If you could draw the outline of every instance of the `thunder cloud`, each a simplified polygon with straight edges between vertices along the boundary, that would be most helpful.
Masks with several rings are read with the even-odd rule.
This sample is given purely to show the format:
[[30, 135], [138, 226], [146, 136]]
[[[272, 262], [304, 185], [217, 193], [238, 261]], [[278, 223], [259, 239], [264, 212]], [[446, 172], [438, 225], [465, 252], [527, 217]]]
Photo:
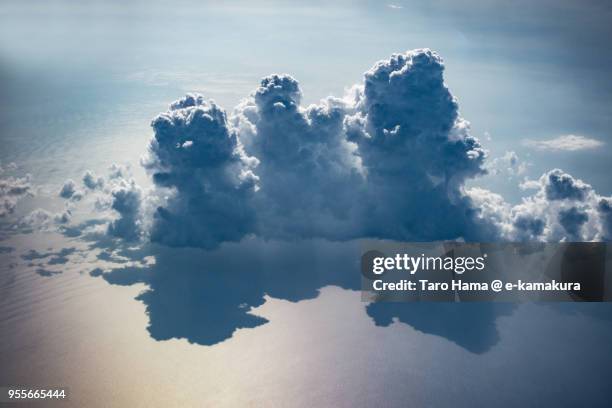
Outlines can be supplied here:
[[[152, 121], [153, 135], [143, 164], [155, 183], [151, 191], [144, 191], [132, 181], [121, 180], [119, 172], [108, 179], [118, 179], [110, 191], [112, 207], [120, 216], [107, 227], [111, 235], [133, 240], [143, 237], [168, 246], [214, 248], [223, 242], [239, 241], [247, 236], [286, 240], [316, 238], [346, 240], [366, 237], [410, 241], [450, 240], [485, 241], [515, 240], [558, 241], [609, 240], [612, 235], [612, 199], [599, 196], [591, 186], [556, 168], [539, 179], [525, 182], [522, 187], [535, 192], [513, 207], [497, 194], [480, 188], [465, 189], [465, 181], [487, 173], [486, 152], [470, 131], [469, 123], [460, 116], [458, 103], [444, 83], [442, 58], [427, 48], [394, 55], [377, 63], [365, 73], [363, 83], [354, 86], [344, 98], [327, 97], [318, 104], [301, 106], [302, 95], [298, 81], [289, 75], [272, 75], [263, 79], [258, 87], [230, 113], [200, 95], [191, 94], [176, 102]], [[87, 172], [82, 181], [90, 191], [103, 187], [104, 181]], [[79, 197], [74, 183], [67, 182], [60, 194], [66, 198]]]

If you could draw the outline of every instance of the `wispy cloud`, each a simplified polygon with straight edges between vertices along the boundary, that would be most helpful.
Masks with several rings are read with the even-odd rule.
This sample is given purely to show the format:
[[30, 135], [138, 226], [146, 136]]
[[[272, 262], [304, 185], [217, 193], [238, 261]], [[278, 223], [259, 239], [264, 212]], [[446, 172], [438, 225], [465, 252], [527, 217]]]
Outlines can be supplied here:
[[493, 175], [497, 175], [505, 173], [510, 177], [522, 175], [526, 173], [529, 165], [527, 162], [520, 160], [517, 154], [513, 151], [506, 151], [503, 156], [494, 158], [488, 162], [485, 166], [488, 172]]
[[177, 70], [147, 69], [148, 70], [137, 71], [127, 75], [124, 79], [128, 81], [140, 82], [152, 86], [165, 87], [176, 86], [185, 91], [192, 92], [194, 91], [210, 93], [229, 93], [243, 95], [235, 89], [238, 87], [249, 89], [252, 83], [259, 80], [258, 76], [238, 75], [220, 73], [202, 72], [195, 70]]
[[403, 7], [403, 6], [396, 4], [388, 4], [387, 7], [392, 9], [399, 10], [397, 9], [402, 9]]
[[524, 140], [523, 143], [526, 146], [541, 150], [573, 151], [593, 149], [604, 145], [603, 141], [583, 136], [570, 134], [568, 135], [562, 135], [552, 139], [542, 140]]

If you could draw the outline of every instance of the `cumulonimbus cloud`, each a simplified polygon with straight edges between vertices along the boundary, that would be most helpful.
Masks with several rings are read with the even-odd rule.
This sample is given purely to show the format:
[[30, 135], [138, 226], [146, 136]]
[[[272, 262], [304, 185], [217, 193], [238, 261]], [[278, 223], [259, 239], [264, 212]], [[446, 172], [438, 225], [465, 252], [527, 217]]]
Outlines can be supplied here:
[[[298, 81], [289, 75], [270, 75], [228, 115], [221, 107], [199, 95], [188, 95], [152, 121], [153, 133], [144, 165], [153, 179], [154, 189], [145, 195], [132, 181], [113, 190], [112, 206], [121, 216], [108, 227], [112, 235], [132, 239], [145, 236], [164, 245], [214, 248], [224, 241], [239, 241], [248, 235], [287, 240], [319, 237], [338, 241], [364, 237], [417, 241], [440, 240], [610, 240], [612, 220], [612, 199], [599, 196], [589, 185], [557, 169], [524, 184], [536, 191], [514, 207], [492, 192], [477, 188], [466, 190], [465, 182], [486, 173], [486, 153], [477, 139], [470, 134], [469, 123], [459, 115], [458, 103], [444, 83], [442, 58], [430, 50], [422, 49], [395, 55], [374, 65], [364, 76], [364, 82], [353, 87], [344, 98], [329, 97], [316, 104], [304, 107]], [[505, 159], [513, 169], [518, 163], [515, 153]], [[108, 180], [122, 179], [119, 173]], [[145, 210], [155, 202], [154, 211]], [[93, 176], [84, 183], [93, 185]]]
[[229, 118], [220, 107], [198, 95], [190, 95], [174, 103], [153, 121], [154, 134], [145, 165], [151, 174], [157, 190], [167, 197], [155, 212], [150, 235], [152, 240], [170, 245], [213, 247], [224, 241], [237, 241], [250, 234], [271, 238], [289, 239], [319, 237], [342, 240], [363, 237], [418, 240], [453, 239], [484, 239], [495, 232], [478, 215], [462, 186], [467, 179], [484, 173], [483, 165], [486, 155], [478, 140], [469, 134], [469, 124], [459, 116], [457, 102], [444, 83], [442, 59], [435, 53], [424, 49], [394, 55], [388, 60], [379, 62], [365, 74], [364, 82], [343, 99], [329, 97], [318, 104], [302, 107], [299, 83], [289, 75], [274, 75], [264, 78], [258, 88], [232, 112]]
[[252, 195], [257, 189], [257, 179], [252, 170], [258, 161], [244, 152], [237, 131], [229, 125], [225, 112], [214, 103], [205, 101], [201, 96], [190, 95], [172, 104], [167, 112], [159, 115], [153, 121], [154, 136], [149, 145], [149, 156], [144, 164], [152, 175], [155, 186], [169, 197], [155, 211], [150, 236], [153, 241], [173, 246], [190, 246], [213, 247], [224, 241], [237, 241], [247, 234], [255, 231], [255, 211], [252, 205]]

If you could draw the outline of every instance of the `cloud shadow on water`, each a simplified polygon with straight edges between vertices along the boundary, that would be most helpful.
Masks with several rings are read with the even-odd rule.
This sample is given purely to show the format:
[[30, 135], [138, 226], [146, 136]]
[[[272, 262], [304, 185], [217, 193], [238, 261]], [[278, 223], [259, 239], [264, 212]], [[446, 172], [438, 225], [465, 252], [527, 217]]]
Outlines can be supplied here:
[[[253, 309], [263, 304], [267, 296], [294, 302], [317, 297], [321, 288], [330, 285], [352, 290], [360, 290], [359, 260], [361, 248], [358, 241], [340, 243], [321, 240], [302, 241], [290, 243], [253, 239], [237, 244], [225, 244], [215, 251], [187, 248], [170, 248], [151, 244], [141, 249], [115, 248], [113, 253], [136, 261], [154, 255], [156, 263], [149, 265], [142, 263], [135, 266], [123, 265], [103, 273], [97, 268], [90, 275], [100, 276], [112, 285], [146, 284], [148, 288], [136, 298], [145, 304], [149, 320], [148, 332], [156, 340], [183, 338], [192, 343], [203, 345], [213, 345], [230, 338], [237, 329], [258, 327], [268, 322], [265, 318], [255, 315]], [[377, 326], [388, 326], [396, 316], [400, 321], [425, 333], [443, 337], [474, 353], [486, 352], [500, 340], [495, 323], [498, 317], [511, 314], [515, 307], [511, 305], [483, 303], [463, 304], [446, 304], [424, 303], [400, 304], [376, 303], [367, 306], [367, 312]]]
[[[264, 242], [257, 240], [245, 243], [225, 245], [214, 251], [169, 248], [155, 245], [137, 251], [123, 250], [119, 254], [137, 259], [146, 254], [155, 256], [155, 263], [151, 265], [123, 266], [104, 273], [102, 277], [109, 283], [117, 285], [130, 285], [143, 282], [149, 287], [136, 298], [144, 303], [150, 320], [148, 329], [152, 337], [159, 341], [174, 338], [184, 338], [194, 344], [213, 345], [231, 337], [235, 330], [242, 328], [253, 328], [268, 322], [265, 318], [253, 314], [251, 310], [263, 304], [266, 296], [293, 301], [315, 298], [320, 288], [329, 285], [336, 285], [346, 289], [358, 289], [359, 275], [350, 274], [349, 266], [344, 262], [348, 259], [358, 260], [358, 246], [314, 241], [300, 244]], [[100, 275], [98, 270], [92, 275]]]
[[388, 327], [395, 321], [406, 324], [421, 332], [443, 337], [471, 352], [479, 354], [488, 351], [499, 342], [500, 338], [496, 323], [499, 317], [511, 315], [516, 308], [516, 304], [506, 303], [480, 302], [468, 303], [439, 303], [429, 302], [417, 303], [378, 302], [369, 304], [366, 309], [368, 314], [377, 326]]

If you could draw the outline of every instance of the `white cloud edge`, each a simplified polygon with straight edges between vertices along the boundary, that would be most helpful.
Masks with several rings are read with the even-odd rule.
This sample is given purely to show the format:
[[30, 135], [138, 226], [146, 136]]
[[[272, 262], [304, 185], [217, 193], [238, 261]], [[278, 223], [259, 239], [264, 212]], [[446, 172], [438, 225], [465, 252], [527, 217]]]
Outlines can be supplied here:
[[566, 151], [577, 151], [594, 149], [603, 146], [604, 142], [596, 139], [574, 134], [568, 134], [566, 135], [561, 135], [555, 138], [543, 140], [537, 140], [527, 139], [523, 140], [523, 145], [529, 147], [539, 150]]

